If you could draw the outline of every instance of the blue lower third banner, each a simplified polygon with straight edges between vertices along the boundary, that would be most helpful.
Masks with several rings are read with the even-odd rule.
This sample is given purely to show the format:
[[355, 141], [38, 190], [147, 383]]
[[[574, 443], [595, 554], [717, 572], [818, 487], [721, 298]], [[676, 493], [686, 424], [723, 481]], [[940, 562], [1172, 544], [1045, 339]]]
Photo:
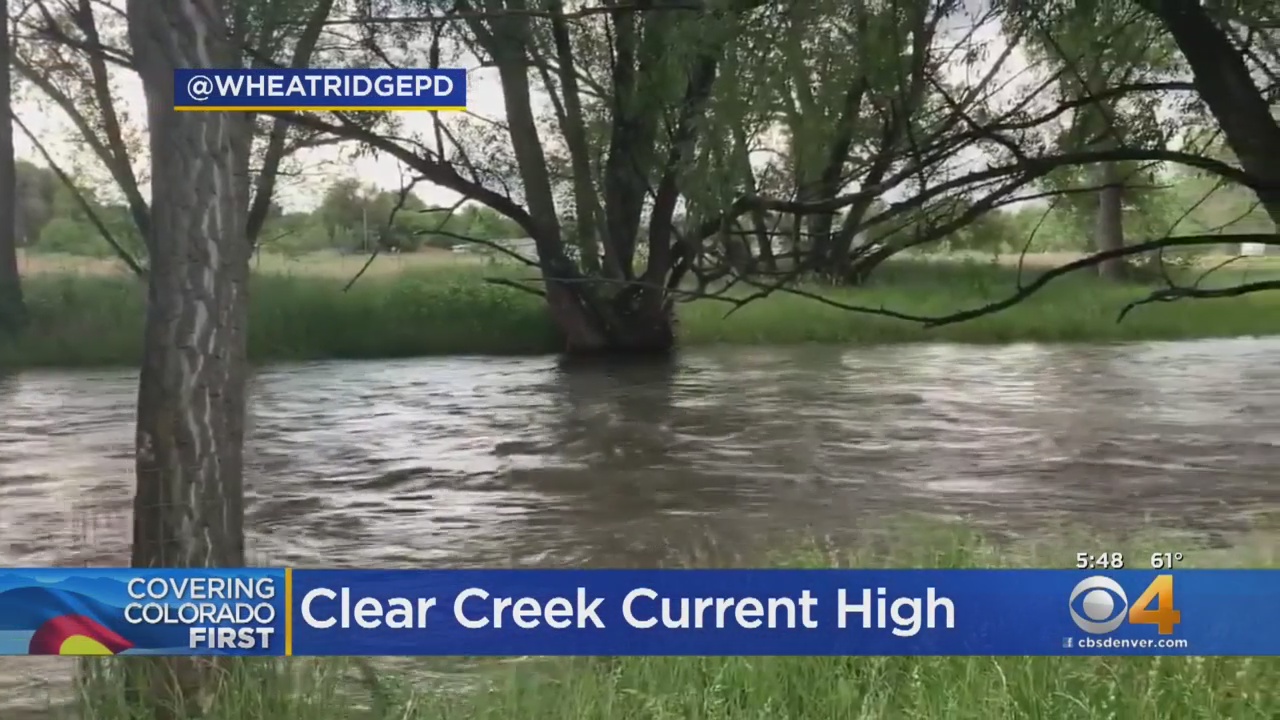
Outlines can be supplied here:
[[1280, 627], [1273, 615], [1280, 606], [1280, 572], [1252, 570], [1117, 571], [1103, 574], [1063, 570], [275, 570], [38, 570], [0, 570], [0, 654], [103, 654], [363, 656], [666, 655], [702, 656], [1109, 655], [1280, 655]]
[[174, 75], [174, 109], [181, 111], [388, 111], [411, 110], [464, 110], [467, 104], [467, 74], [464, 68], [442, 69], [253, 69], [215, 70], [177, 69]]

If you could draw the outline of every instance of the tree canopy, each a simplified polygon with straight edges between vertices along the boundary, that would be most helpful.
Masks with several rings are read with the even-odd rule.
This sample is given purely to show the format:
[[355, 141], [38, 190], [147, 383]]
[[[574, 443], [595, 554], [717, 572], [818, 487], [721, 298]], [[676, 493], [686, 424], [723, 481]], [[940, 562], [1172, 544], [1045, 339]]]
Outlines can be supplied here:
[[[963, 3], [956, 0], [810, 0], [782, 3], [759, 0], [651, 0], [568, 6], [557, 0], [377, 0], [241, 0], [231, 21], [243, 31], [243, 66], [473, 67], [501, 97], [502, 118], [438, 113], [417, 133], [387, 114], [281, 113], [254, 118], [253, 189], [245, 232], [248, 243], [283, 242], [308, 223], [322, 227], [328, 246], [367, 249], [371, 214], [387, 221], [375, 234], [380, 246], [405, 249], [504, 234], [532, 238], [536, 279], [522, 287], [543, 296], [573, 349], [669, 349], [672, 303], [691, 296], [718, 296], [730, 303], [772, 292], [790, 292], [796, 279], [818, 274], [839, 282], [858, 283], [894, 254], [937, 247], [974, 247], [1013, 217], [1002, 209], [1033, 199], [1097, 250], [1081, 268], [1173, 247], [1223, 241], [1212, 232], [1170, 237], [1187, 222], [1160, 225], [1172, 204], [1203, 205], [1167, 190], [1194, 182], [1222, 197], [1255, 197], [1263, 217], [1280, 219], [1279, 129], [1273, 109], [1280, 75], [1280, 25], [1270, 4], [1135, 0], [1113, 3]], [[83, 0], [34, 0], [16, 23], [15, 67], [24, 82], [68, 115], [87, 147], [109, 171], [136, 229], [146, 232], [147, 210], [140, 197], [136, 127], [127, 122], [105, 67], [133, 72], [129, 43], [108, 6]], [[463, 198], [458, 207], [427, 213], [412, 193], [364, 188], [354, 181], [330, 187], [315, 222], [279, 212], [272, 196], [295, 151], [335, 142], [396, 159], [415, 183], [433, 184]], [[1190, 288], [1169, 288], [1161, 292], [1196, 295]]]

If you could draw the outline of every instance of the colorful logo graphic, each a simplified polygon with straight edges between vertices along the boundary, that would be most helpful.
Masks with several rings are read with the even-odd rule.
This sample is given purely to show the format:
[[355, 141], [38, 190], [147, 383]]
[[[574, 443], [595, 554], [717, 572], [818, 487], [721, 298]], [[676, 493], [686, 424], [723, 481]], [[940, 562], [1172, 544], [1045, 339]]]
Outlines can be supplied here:
[[125, 580], [108, 577], [74, 576], [55, 570], [33, 570], [0, 572], [0, 655], [55, 655], [94, 656], [128, 654], [154, 654], [187, 646], [186, 629], [180, 626], [168, 625], [133, 624], [125, 620], [125, 607], [130, 601]]
[[1124, 588], [1112, 578], [1102, 575], [1086, 577], [1073, 588], [1068, 601], [1068, 608], [1075, 625], [1085, 632], [1094, 635], [1104, 635], [1115, 631], [1127, 622], [1131, 625], [1155, 625], [1159, 635], [1171, 635], [1181, 622], [1181, 611], [1174, 608], [1173, 589], [1173, 575], [1158, 575], [1143, 591], [1131, 608]]
[[131, 643], [93, 619], [79, 615], [62, 615], [45, 622], [33, 635], [29, 645], [29, 653], [33, 655], [75, 655], [82, 656], [115, 655], [133, 647]]

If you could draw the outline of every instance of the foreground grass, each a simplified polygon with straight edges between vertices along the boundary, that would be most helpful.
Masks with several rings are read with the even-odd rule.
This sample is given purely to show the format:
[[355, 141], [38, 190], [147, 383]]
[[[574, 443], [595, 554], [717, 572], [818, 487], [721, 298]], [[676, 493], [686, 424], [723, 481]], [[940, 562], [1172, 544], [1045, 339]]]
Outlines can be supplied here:
[[[1193, 718], [1242, 720], [1280, 717], [1280, 660], [1271, 658], [655, 658], [527, 659], [520, 661], [475, 661], [463, 671], [440, 664], [376, 665], [353, 660], [312, 660], [237, 662], [225, 669], [222, 687], [211, 700], [205, 720], [471, 720], [610, 720], [617, 719], [798, 720], [921, 718], [991, 720], [1003, 718], [1154, 720]], [[910, 534], [912, 544], [870, 542], [858, 553], [834, 552], [813, 544], [772, 564], [787, 566], [989, 567], [1064, 566], [1064, 557], [1079, 549], [1122, 549], [1135, 564], [1155, 551], [1184, 550], [1192, 567], [1280, 567], [1273, 535], [1227, 551], [1195, 550], [1190, 543], [1134, 537], [1124, 542], [1100, 545], [1097, 538], [1071, 543], [1060, 537], [1041, 548], [999, 546], [976, 536], [944, 529]], [[156, 708], [127, 699], [121, 689], [118, 662], [93, 663], [82, 684], [76, 717], [103, 720], [152, 720]]]
[[[486, 277], [519, 273], [518, 269], [439, 260], [403, 263], [370, 274], [344, 293], [354, 259], [289, 264], [271, 260], [255, 275], [251, 288], [250, 355], [257, 362], [298, 360], [388, 358], [448, 354], [541, 354], [560, 349], [554, 329], [538, 297], [485, 282]], [[871, 344], [932, 341], [983, 343], [1148, 340], [1280, 334], [1280, 294], [1269, 293], [1229, 299], [1155, 304], [1138, 309], [1119, 324], [1116, 313], [1128, 302], [1149, 292], [1149, 287], [1112, 285], [1087, 276], [1066, 277], [1032, 298], [998, 314], [931, 330], [914, 323], [850, 312], [797, 295], [780, 293], [747, 305], [726, 318], [727, 304], [704, 299], [680, 306], [682, 344]], [[78, 272], [55, 266], [29, 275], [24, 282], [34, 322], [27, 335], [0, 347], [0, 365], [11, 367], [132, 365], [140, 353], [145, 293], [137, 281], [114, 272]], [[1017, 285], [1016, 269], [987, 263], [901, 262], [886, 267], [871, 286], [859, 289], [812, 289], [832, 300], [925, 315], [939, 315], [981, 305], [1008, 295]]]

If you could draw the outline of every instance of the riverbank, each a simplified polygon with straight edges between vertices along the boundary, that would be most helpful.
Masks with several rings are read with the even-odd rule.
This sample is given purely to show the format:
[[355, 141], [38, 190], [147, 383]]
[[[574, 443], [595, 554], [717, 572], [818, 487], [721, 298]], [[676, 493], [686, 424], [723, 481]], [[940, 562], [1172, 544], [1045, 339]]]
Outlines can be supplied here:
[[[511, 355], [555, 353], [560, 347], [539, 297], [486, 282], [486, 277], [527, 277], [520, 268], [453, 262], [404, 264], [399, 271], [375, 271], [344, 292], [355, 257], [344, 264], [269, 263], [255, 274], [251, 288], [250, 354], [255, 362], [392, 358], [453, 354]], [[910, 322], [850, 312], [792, 294], [780, 293], [749, 304], [726, 318], [730, 305], [704, 299], [680, 306], [680, 340], [683, 345], [824, 343], [854, 345], [934, 341], [977, 343], [1160, 340], [1280, 334], [1280, 294], [1266, 293], [1228, 299], [1159, 303], [1139, 308], [1121, 323], [1116, 323], [1119, 308], [1150, 291], [1149, 286], [1116, 286], [1082, 274], [1061, 279], [1027, 301], [998, 314], [932, 330]], [[14, 368], [136, 365], [141, 344], [145, 291], [136, 280], [116, 272], [78, 272], [71, 265], [28, 274], [24, 281], [33, 322], [28, 334], [0, 349], [0, 366]], [[936, 316], [1006, 297], [1018, 285], [1017, 269], [990, 263], [904, 261], [886, 267], [866, 289], [813, 289], [832, 300]]]
[[[1280, 711], [1280, 659], [1264, 658], [652, 658], [480, 660], [464, 666], [375, 666], [352, 660], [243, 661], [230, 666], [223, 689], [203, 718], [221, 720], [509, 720], [607, 720], [613, 718], [698, 718], [702, 720], [826, 720], [830, 718], [911, 718], [948, 720], [1029, 717], [1046, 719], [1111, 718], [1162, 720], [1166, 718], [1275, 718]], [[1185, 539], [1158, 543], [1138, 536], [1112, 545], [1094, 539], [1033, 546], [996, 544], [971, 534], [928, 529], [912, 533], [909, 548], [885, 539], [888, 550], [847, 553], [814, 546], [773, 565], [811, 567], [1067, 567], [1066, 555], [1083, 548], [1125, 552], [1131, 565], [1142, 565], [1156, 549], [1185, 551], [1188, 567], [1278, 567], [1273, 536], [1247, 540], [1230, 551], [1199, 549]], [[121, 689], [116, 664], [95, 663], [82, 689], [77, 717], [98, 720], [139, 720], [154, 718], [154, 709], [129, 703]]]

